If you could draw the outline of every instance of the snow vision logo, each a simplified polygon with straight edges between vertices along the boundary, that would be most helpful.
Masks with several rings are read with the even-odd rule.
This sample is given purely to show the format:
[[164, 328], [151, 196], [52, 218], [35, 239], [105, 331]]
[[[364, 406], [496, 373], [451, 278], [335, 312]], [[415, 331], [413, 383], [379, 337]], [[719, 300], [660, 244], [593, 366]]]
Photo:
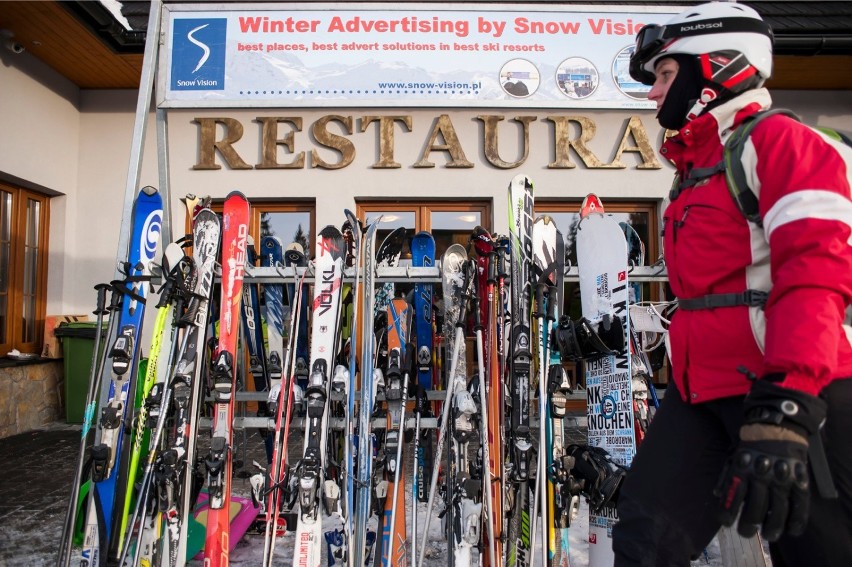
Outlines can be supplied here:
[[219, 19], [176, 19], [173, 24], [171, 64], [171, 90], [223, 90], [225, 81], [225, 55], [227, 20], [222, 18]]

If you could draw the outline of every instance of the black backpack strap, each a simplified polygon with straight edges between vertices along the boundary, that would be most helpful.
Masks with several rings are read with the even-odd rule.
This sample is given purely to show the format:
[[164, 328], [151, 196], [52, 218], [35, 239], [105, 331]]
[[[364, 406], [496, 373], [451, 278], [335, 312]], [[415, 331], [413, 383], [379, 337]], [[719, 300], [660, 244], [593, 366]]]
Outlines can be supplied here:
[[669, 195], [669, 200], [674, 201], [683, 190], [694, 186], [708, 178], [725, 171], [725, 162], [722, 160], [713, 166], [701, 168], [692, 168], [683, 178], [678, 174], [676, 177]]
[[800, 118], [790, 110], [781, 108], [767, 110], [760, 111], [749, 117], [731, 135], [725, 143], [723, 163], [728, 188], [731, 195], [740, 210], [748, 221], [762, 227], [762, 219], [759, 213], [758, 198], [748, 184], [745, 171], [741, 161], [746, 141], [758, 124], [764, 119], [777, 114], [783, 114], [801, 122]]
[[748, 289], [744, 292], [740, 293], [710, 294], [695, 298], [687, 299], [678, 299], [678, 308], [689, 311], [739, 306], [743, 305], [753, 307], [760, 307], [761, 309], [765, 306], [768, 296], [768, 292], [752, 289]]

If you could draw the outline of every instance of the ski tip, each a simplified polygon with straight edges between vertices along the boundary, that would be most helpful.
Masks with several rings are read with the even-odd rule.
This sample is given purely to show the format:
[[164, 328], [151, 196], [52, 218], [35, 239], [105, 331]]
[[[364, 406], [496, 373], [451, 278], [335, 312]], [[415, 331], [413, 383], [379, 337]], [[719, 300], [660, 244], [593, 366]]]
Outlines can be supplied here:
[[304, 255], [304, 248], [301, 243], [296, 242], [292, 242], [286, 247], [285, 252], [295, 252], [301, 255]]
[[396, 250], [401, 250], [407, 239], [408, 229], [404, 227], [398, 227], [386, 236], [381, 245], [380, 248], [386, 248], [392, 250], [395, 254]]
[[244, 193], [238, 190], [233, 190], [226, 195], [226, 200], [233, 198], [236, 198], [241, 199], [246, 201], [248, 200]]
[[511, 186], [516, 186], [526, 188], [532, 188], [533, 184], [530, 178], [525, 174], [522, 173], [517, 175], [512, 179]]
[[384, 215], [380, 214], [373, 218], [366, 216], [362, 225], [362, 231], [366, 232], [378, 230], [379, 224], [383, 221], [383, 216]]
[[270, 248], [270, 249], [278, 247], [282, 247], [281, 240], [276, 236], [271, 235], [267, 235], [262, 238], [261, 242], [261, 246], [265, 248]]
[[557, 226], [552, 216], [545, 214], [543, 214], [536, 217], [534, 221], [534, 225], [537, 224], [545, 226], [553, 225], [554, 229]]
[[158, 193], [158, 189], [157, 188], [150, 185], [145, 185], [147, 186], [142, 187], [140, 191], [146, 195], [148, 196], [152, 196]]
[[431, 232], [422, 230], [414, 234], [413, 238], [419, 240], [423, 240], [427, 241], [431, 240], [434, 241], [434, 237]]
[[605, 212], [602, 202], [595, 194], [590, 193], [583, 200], [580, 212], [580, 219], [585, 218], [591, 214], [604, 214]]
[[467, 251], [465, 247], [457, 242], [449, 246], [442, 257], [442, 269], [443, 273], [453, 273], [460, 272], [462, 264], [467, 260]]
[[474, 249], [479, 257], [485, 257], [492, 253], [495, 247], [494, 239], [489, 231], [481, 226], [474, 227], [474, 229], [470, 239]]

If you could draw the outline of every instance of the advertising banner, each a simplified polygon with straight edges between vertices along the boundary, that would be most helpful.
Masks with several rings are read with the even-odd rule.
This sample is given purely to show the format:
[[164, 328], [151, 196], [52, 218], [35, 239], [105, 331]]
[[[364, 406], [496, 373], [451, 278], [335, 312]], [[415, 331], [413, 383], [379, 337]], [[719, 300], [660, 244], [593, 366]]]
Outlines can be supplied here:
[[163, 28], [165, 37], [159, 69], [158, 104], [162, 107], [355, 107], [425, 106], [440, 107], [611, 108], [647, 109], [656, 107], [646, 99], [648, 88], [632, 80], [627, 71], [636, 32], [649, 23], [663, 23], [681, 10], [673, 6], [553, 6], [400, 3], [396, 4], [238, 4], [166, 5]]

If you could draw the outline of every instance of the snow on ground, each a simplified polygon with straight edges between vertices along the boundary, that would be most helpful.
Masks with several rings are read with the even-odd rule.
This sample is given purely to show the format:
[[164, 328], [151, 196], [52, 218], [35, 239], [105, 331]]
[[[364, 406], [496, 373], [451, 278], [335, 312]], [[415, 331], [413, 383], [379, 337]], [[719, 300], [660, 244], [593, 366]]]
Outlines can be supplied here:
[[[51, 506], [42, 511], [42, 529], [16, 522], [0, 526], [1, 541], [15, 542], [19, 551], [11, 562], [0, 561], [0, 565], [30, 566], [53, 565], [56, 551], [44, 545], [28, 545], [23, 542], [33, 541], [35, 535], [55, 532], [57, 538], [65, 511], [59, 507]], [[570, 558], [572, 567], [585, 567], [589, 564], [588, 523], [588, 507], [584, 500], [570, 529]], [[435, 567], [447, 565], [449, 546], [436, 509], [429, 529], [427, 551], [422, 567]], [[263, 551], [263, 535], [245, 535], [231, 554], [231, 563], [236, 566], [254, 567], [261, 564]], [[291, 566], [295, 538], [293, 532], [289, 532], [277, 542], [274, 566]], [[693, 562], [691, 567], [723, 567], [718, 540], [714, 539], [708, 547], [704, 556]], [[235, 494], [248, 497], [250, 488], [247, 480], [235, 476], [233, 486]], [[418, 503], [418, 548], [421, 541], [426, 514], [426, 503]], [[540, 565], [540, 551], [541, 535], [536, 536], [537, 543], [532, 565]], [[203, 567], [203, 561], [189, 561], [190, 567]], [[79, 565], [79, 550], [77, 548], [72, 565]], [[407, 514], [409, 525], [411, 521], [411, 503], [409, 499]], [[248, 443], [251, 449], [253, 445], [262, 447], [261, 442]], [[324, 549], [323, 566], [327, 565]], [[405, 466], [407, 471], [413, 470], [413, 466]], [[407, 480], [409, 489], [411, 480], [410, 475]], [[536, 527], [540, 527], [540, 522], [536, 522]], [[767, 565], [771, 565], [767, 557]]]
[[[571, 547], [570, 562], [572, 567], [588, 567], [588, 506], [582, 501], [578, 515], [570, 529], [570, 543]], [[430, 526], [428, 543], [422, 567], [438, 567], [447, 565], [448, 544], [440, 520], [436, 520], [434, 515]], [[263, 536], [245, 536], [231, 555], [231, 565], [252, 566], [259, 565], [262, 560], [262, 552]], [[292, 552], [295, 542], [293, 533], [289, 532], [277, 544], [274, 566], [292, 566]], [[723, 563], [721, 559], [718, 541], [714, 538], [704, 557], [691, 563], [691, 567], [722, 567]], [[539, 533], [531, 567], [540, 565], [540, 546], [541, 538]], [[418, 506], [418, 516], [421, 531], [426, 517], [426, 504], [421, 502]], [[201, 567], [203, 562], [193, 561], [188, 564], [194, 567]], [[411, 511], [409, 506], [408, 517], [410, 523]], [[323, 566], [329, 565], [324, 557]], [[417, 538], [422, 537], [420, 531]], [[418, 549], [420, 544], [418, 539]]]

